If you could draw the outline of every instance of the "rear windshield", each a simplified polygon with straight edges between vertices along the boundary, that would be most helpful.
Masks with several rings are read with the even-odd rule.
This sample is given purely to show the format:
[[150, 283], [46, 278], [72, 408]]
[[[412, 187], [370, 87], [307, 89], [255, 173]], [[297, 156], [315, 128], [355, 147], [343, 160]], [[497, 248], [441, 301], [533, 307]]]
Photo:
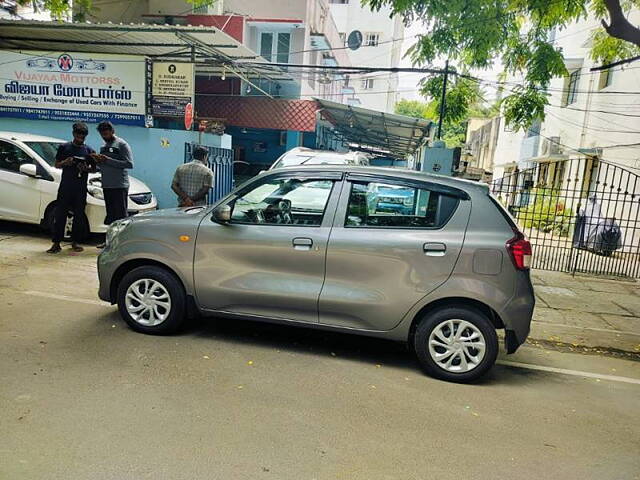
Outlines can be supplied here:
[[52, 142], [42, 141], [40, 142], [24, 142], [27, 146], [33, 150], [44, 160], [51, 166], [55, 166], [55, 159], [57, 152], [58, 148], [63, 142]]

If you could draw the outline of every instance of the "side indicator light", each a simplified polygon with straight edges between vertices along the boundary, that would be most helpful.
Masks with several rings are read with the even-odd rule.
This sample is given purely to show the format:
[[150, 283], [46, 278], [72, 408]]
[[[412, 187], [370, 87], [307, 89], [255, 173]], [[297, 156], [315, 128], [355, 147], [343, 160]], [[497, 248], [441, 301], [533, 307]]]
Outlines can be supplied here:
[[180, 241], [182, 242], [186, 242], [190, 241], [190, 236], [186, 235], [181, 235], [179, 238]]

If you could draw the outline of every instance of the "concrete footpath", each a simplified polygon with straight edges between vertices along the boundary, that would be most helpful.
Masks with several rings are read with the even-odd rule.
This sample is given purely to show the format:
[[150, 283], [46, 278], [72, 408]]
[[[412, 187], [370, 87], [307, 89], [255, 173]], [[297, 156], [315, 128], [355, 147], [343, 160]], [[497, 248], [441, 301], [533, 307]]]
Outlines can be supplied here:
[[568, 274], [535, 270], [532, 274], [537, 300], [530, 336], [528, 343], [593, 353], [619, 353], [640, 359], [640, 283], [632, 281], [611, 280], [590, 276], [572, 276]]

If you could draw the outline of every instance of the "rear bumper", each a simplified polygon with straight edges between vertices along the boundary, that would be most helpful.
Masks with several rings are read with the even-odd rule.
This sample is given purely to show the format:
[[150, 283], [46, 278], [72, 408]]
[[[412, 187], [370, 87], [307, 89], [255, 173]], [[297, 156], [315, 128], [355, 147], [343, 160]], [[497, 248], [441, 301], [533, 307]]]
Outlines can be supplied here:
[[535, 296], [529, 272], [518, 272], [517, 277], [514, 295], [500, 313], [501, 318], [505, 326], [505, 346], [507, 353], [514, 353], [520, 345], [524, 343], [530, 332], [530, 326], [535, 306]]

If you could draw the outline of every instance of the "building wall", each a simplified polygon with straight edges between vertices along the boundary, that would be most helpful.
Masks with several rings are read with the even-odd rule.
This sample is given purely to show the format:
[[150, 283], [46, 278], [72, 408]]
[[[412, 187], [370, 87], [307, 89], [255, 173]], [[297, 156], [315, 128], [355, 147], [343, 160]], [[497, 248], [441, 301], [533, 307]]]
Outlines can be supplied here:
[[[392, 41], [403, 38], [404, 32], [404, 27], [400, 17], [391, 17], [392, 12], [390, 6], [384, 6], [378, 11], [373, 11], [356, 0], [352, 0], [345, 4], [331, 4], [331, 11], [339, 31], [346, 37], [354, 30], [362, 31], [365, 43], [367, 33], [379, 33], [379, 46], [363, 46], [355, 51], [347, 50], [351, 64], [382, 67], [397, 67], [400, 62], [402, 51], [402, 41]], [[363, 107], [392, 113], [398, 100], [398, 74], [380, 73], [375, 73], [368, 75], [351, 75], [350, 84], [355, 90]], [[363, 79], [373, 80], [373, 87], [368, 89], [363, 88]]]
[[[547, 115], [542, 127], [541, 134], [548, 137], [559, 136], [561, 143], [578, 148], [603, 148], [602, 158], [629, 167], [640, 168], [640, 151], [637, 147], [617, 148], [607, 148], [613, 145], [637, 143], [640, 129], [640, 117], [636, 106], [640, 98], [638, 94], [640, 82], [637, 62], [613, 69], [611, 85], [600, 89], [600, 73], [588, 71], [599, 64], [589, 58], [589, 38], [591, 31], [588, 27], [597, 28], [599, 23], [592, 18], [572, 25], [557, 34], [557, 46], [561, 47], [566, 57], [570, 59], [568, 66], [569, 70], [581, 68], [576, 102], [563, 108], [563, 89], [567, 87], [565, 78], [552, 80], [550, 106], [546, 109]], [[629, 18], [634, 25], [640, 23], [640, 10], [636, 9]], [[577, 153], [565, 148], [565, 153], [573, 155]], [[623, 94], [613, 92], [629, 92]]]
[[[131, 145], [134, 157], [134, 169], [130, 170], [131, 175], [144, 182], [153, 192], [157, 197], [160, 208], [170, 208], [176, 205], [175, 195], [171, 190], [171, 183], [176, 167], [184, 162], [185, 142], [195, 142], [214, 147], [231, 148], [231, 137], [227, 135], [220, 136], [190, 131], [155, 129], [149, 129], [141, 127], [117, 126], [117, 133]], [[70, 140], [71, 138], [72, 122], [50, 121], [37, 121], [21, 119], [0, 118], [0, 130], [35, 134]], [[86, 143], [97, 150], [103, 142], [95, 130], [96, 124], [89, 124], [89, 136]]]

